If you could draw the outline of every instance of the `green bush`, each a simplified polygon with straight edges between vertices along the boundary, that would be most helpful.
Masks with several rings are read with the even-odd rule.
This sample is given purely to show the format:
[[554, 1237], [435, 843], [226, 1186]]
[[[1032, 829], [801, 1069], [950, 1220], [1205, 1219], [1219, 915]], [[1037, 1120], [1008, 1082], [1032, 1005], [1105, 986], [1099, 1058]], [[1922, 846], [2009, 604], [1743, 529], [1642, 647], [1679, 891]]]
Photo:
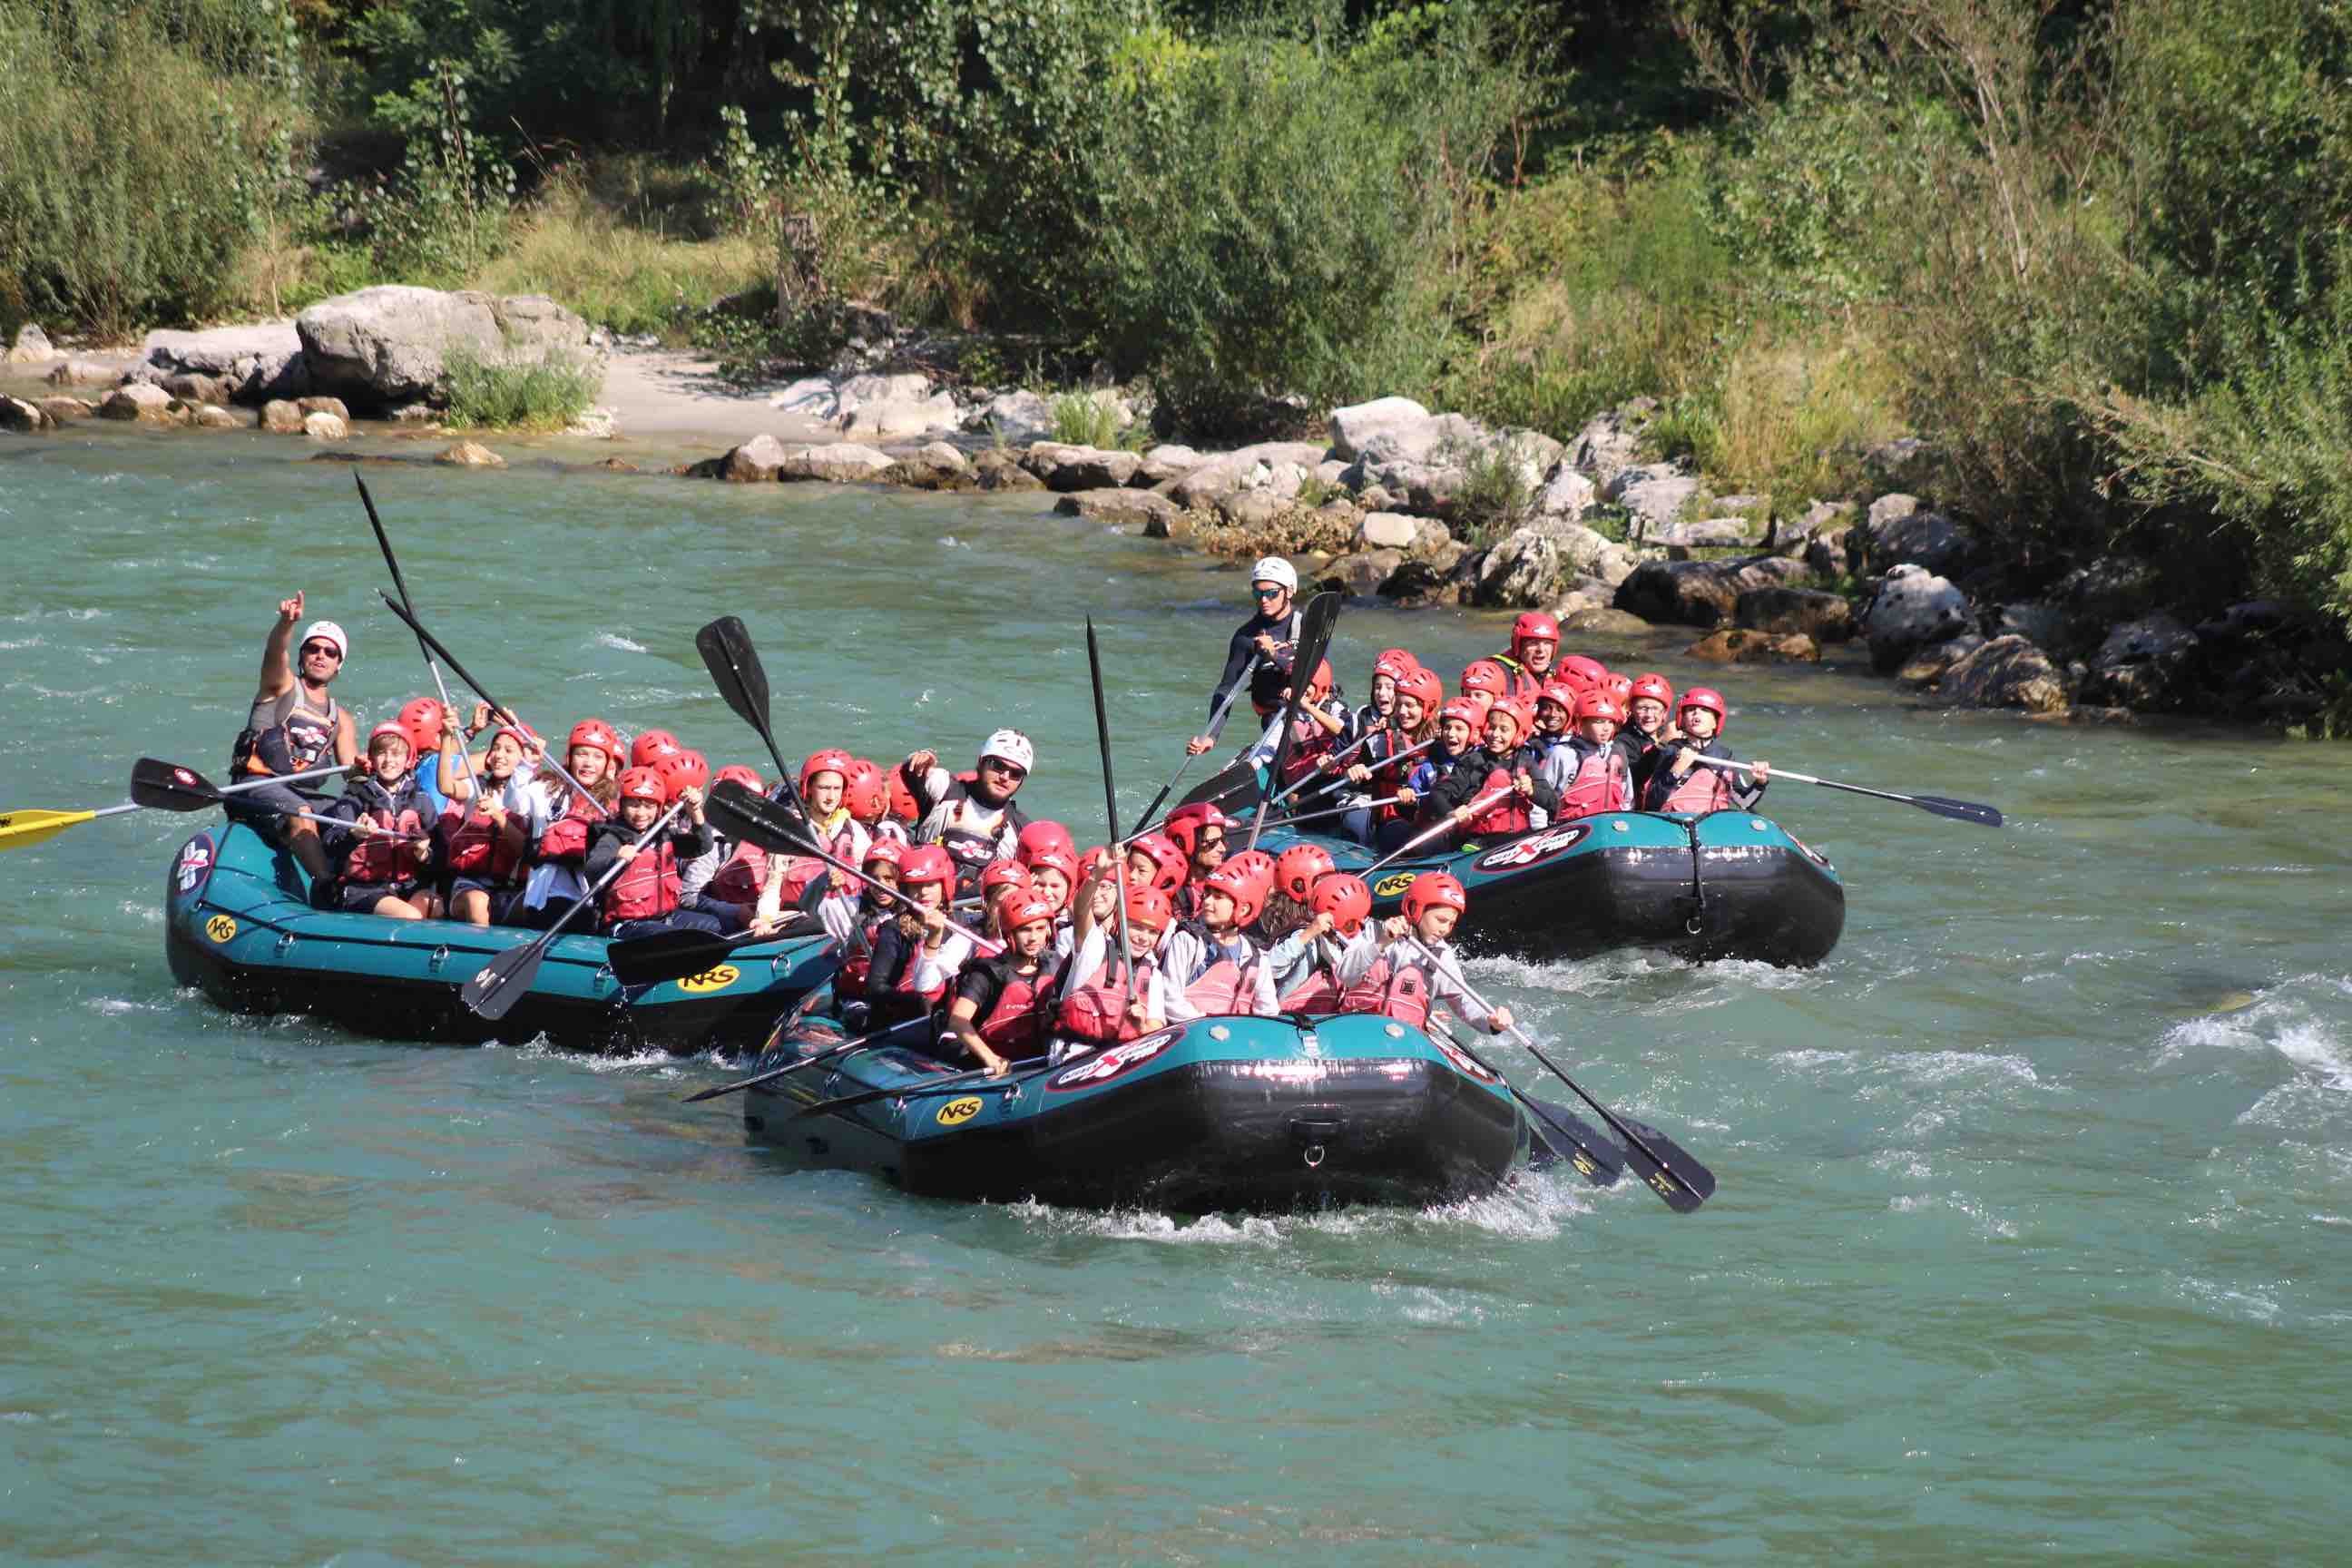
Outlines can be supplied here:
[[593, 365], [556, 353], [536, 361], [490, 360], [460, 352], [447, 357], [445, 378], [450, 423], [459, 426], [550, 431], [562, 429], [591, 406], [602, 382], [601, 372]]

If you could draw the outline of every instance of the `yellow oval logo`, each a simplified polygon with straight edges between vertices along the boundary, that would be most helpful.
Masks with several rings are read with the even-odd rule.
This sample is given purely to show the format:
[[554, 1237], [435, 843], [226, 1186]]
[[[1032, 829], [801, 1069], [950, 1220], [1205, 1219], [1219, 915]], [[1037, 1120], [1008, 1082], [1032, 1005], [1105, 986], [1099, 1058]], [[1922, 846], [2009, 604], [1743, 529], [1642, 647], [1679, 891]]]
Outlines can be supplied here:
[[740, 976], [740, 970], [735, 966], [723, 964], [677, 982], [680, 990], [691, 994], [707, 994], [722, 990], [733, 984]]
[[948, 1126], [959, 1125], [977, 1115], [983, 1107], [983, 1100], [976, 1096], [967, 1096], [951, 1100], [941, 1106], [936, 1115], [937, 1123]]
[[1400, 896], [1416, 880], [1420, 873], [1416, 871], [1393, 874], [1383, 879], [1372, 887], [1371, 891], [1376, 898], [1389, 898]]
[[206, 935], [216, 943], [225, 944], [234, 938], [238, 929], [235, 919], [224, 914], [216, 914], [207, 921], [205, 929]]

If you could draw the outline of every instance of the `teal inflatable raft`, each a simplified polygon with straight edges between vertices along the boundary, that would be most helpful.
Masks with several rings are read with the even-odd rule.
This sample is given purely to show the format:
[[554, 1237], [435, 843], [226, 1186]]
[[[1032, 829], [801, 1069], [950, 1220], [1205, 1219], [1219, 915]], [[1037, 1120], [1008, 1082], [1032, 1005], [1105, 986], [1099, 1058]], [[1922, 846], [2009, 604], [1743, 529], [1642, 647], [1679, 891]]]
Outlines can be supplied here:
[[306, 875], [289, 855], [273, 848], [245, 825], [231, 824], [197, 833], [174, 856], [166, 883], [165, 949], [173, 976], [236, 1013], [313, 1015], [366, 1035], [404, 1040], [477, 1044], [493, 1039], [519, 1043], [542, 1037], [566, 1049], [629, 1051], [656, 1047], [677, 1053], [759, 1043], [782, 1012], [829, 980], [834, 964], [832, 944], [820, 935], [790, 936], [742, 948], [706, 973], [625, 992], [605, 964], [605, 938], [566, 934], [553, 942], [526, 996], [496, 1024], [473, 1016], [459, 1000], [457, 990], [499, 952], [533, 938], [531, 931], [438, 921], [407, 921], [311, 908]]

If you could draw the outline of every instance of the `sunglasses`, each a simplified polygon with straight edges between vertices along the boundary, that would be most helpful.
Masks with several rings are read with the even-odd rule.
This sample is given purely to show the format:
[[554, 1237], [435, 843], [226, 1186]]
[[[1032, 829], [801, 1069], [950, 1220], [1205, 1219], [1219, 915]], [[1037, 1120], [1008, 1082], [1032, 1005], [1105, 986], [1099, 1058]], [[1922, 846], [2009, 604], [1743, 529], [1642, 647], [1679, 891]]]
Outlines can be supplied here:
[[331, 644], [320, 642], [306, 643], [300, 650], [301, 655], [306, 658], [315, 654], [322, 654], [331, 656], [339, 661], [343, 658], [341, 651]]
[[1261, 600], [1276, 599], [1286, 595], [1289, 591], [1279, 587], [1259, 587], [1255, 590], [1255, 597]]
[[1026, 770], [1002, 759], [989, 758], [982, 763], [984, 768], [1017, 780], [1025, 778]]

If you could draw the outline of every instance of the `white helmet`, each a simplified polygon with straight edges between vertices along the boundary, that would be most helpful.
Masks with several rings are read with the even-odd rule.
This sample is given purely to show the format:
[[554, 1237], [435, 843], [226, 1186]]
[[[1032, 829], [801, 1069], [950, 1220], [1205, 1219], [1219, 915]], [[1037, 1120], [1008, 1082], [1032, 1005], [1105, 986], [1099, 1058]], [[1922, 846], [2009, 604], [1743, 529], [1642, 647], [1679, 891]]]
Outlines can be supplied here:
[[1251, 579], [1253, 584], [1264, 583], [1273, 584], [1295, 595], [1299, 585], [1296, 571], [1287, 560], [1279, 556], [1268, 556], [1258, 561], [1252, 569]]
[[322, 619], [314, 622], [305, 629], [296, 645], [298, 650], [311, 640], [322, 640], [333, 644], [341, 658], [347, 661], [349, 655], [349, 643], [345, 633], [338, 624], [329, 620]]
[[1026, 773], [1034, 768], [1034, 749], [1030, 739], [1017, 730], [1003, 729], [990, 734], [980, 750], [979, 756], [981, 760], [995, 757], [1013, 763]]

